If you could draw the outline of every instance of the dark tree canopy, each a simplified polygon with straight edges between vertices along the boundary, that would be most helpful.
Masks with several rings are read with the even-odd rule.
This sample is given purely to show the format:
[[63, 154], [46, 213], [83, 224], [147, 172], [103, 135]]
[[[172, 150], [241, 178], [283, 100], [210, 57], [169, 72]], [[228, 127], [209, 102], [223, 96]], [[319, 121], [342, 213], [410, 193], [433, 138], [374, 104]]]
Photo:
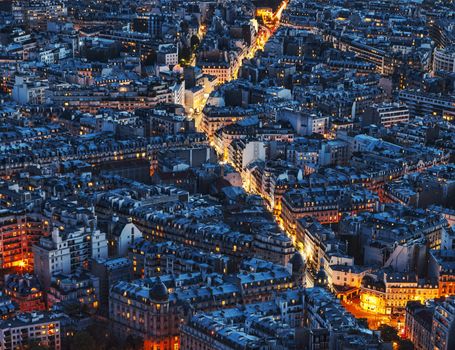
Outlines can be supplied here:
[[394, 327], [384, 324], [382, 324], [378, 329], [381, 333], [381, 339], [386, 342], [398, 341], [399, 339], [398, 332]]

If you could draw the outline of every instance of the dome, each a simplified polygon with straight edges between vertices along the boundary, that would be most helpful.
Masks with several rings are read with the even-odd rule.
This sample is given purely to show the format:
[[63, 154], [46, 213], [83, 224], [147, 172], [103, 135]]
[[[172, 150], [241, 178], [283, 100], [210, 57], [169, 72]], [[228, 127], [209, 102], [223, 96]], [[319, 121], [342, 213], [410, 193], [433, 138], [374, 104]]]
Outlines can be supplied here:
[[154, 283], [149, 291], [149, 296], [152, 301], [162, 302], [167, 301], [169, 296], [168, 294], [168, 290], [164, 283], [162, 282], [160, 278], [159, 277], [155, 283]]
[[315, 277], [315, 283], [314, 281], [315, 286], [321, 286], [323, 287], [327, 285], [328, 283], [328, 279], [327, 275], [323, 269], [322, 267], [317, 273]]
[[296, 252], [289, 261], [292, 266], [292, 273], [296, 273], [303, 270], [305, 268], [305, 264], [304, 260], [302, 256], [299, 252]]

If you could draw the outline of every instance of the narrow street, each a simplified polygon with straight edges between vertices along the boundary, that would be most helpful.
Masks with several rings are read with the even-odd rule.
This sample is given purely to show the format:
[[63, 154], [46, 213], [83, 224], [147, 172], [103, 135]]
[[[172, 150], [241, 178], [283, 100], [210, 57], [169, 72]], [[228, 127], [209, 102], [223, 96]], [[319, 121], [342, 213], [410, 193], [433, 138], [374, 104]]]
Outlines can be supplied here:
[[[290, 0], [283, 0], [279, 7], [274, 14], [270, 22], [267, 26], [260, 26], [259, 30], [256, 37], [256, 41], [251, 47], [245, 58], [249, 59], [254, 58], [258, 50], [263, 50], [266, 44], [280, 26], [280, 20], [283, 12], [286, 8]], [[202, 104], [198, 111], [193, 114], [192, 117], [195, 121], [197, 131], [204, 132], [200, 126], [201, 121], [204, 108], [208, 100], [208, 95], [202, 103]], [[237, 70], [233, 75], [233, 80], [237, 79], [238, 69], [239, 71], [243, 62], [240, 62], [240, 65]], [[202, 41], [207, 31], [206, 26], [204, 28], [201, 40]], [[195, 65], [196, 61], [195, 56], [192, 61], [192, 65]]]
[[[273, 35], [277, 31], [281, 24], [280, 22], [283, 11], [285, 10], [290, 0], [283, 0], [283, 1], [271, 18], [264, 22], [268, 24], [267, 26], [261, 26], [258, 34], [256, 38], [256, 43], [252, 46], [247, 58], [254, 58], [258, 50], [263, 50], [266, 43]], [[275, 221], [280, 228], [285, 232], [292, 241], [295, 248], [305, 258], [305, 253], [303, 244], [296, 241], [294, 236], [290, 235], [283, 226], [280, 217], [273, 215]], [[197, 131], [203, 131], [200, 124], [202, 118], [203, 108], [201, 108], [200, 112], [193, 115], [196, 125]], [[305, 284], [311, 288], [314, 284], [314, 278], [311, 273], [307, 271]], [[246, 192], [251, 192], [244, 182], [243, 187]], [[267, 209], [273, 214], [273, 208], [267, 207]], [[207, 102], [208, 98], [204, 102], [204, 107]]]
[[360, 304], [358, 299], [356, 299], [347, 302], [343, 301], [342, 304], [346, 310], [359, 319], [363, 318], [367, 319], [369, 328], [372, 329], [376, 329], [382, 324], [391, 324], [392, 320], [390, 316], [381, 315], [361, 309]]

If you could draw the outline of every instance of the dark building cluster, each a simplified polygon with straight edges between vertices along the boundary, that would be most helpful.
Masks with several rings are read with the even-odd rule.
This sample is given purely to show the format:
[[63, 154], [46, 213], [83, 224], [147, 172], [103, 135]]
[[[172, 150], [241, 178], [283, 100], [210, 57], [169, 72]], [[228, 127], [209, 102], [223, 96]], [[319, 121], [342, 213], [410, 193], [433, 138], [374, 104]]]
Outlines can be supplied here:
[[189, 0], [0, 0], [0, 350], [408, 350], [455, 350], [455, 6], [452, 0]]

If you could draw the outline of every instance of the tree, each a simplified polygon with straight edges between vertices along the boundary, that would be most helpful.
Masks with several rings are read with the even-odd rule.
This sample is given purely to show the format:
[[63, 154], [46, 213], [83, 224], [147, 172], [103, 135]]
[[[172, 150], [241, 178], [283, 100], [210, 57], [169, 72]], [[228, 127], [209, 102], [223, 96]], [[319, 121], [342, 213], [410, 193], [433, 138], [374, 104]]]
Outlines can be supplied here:
[[112, 333], [108, 326], [106, 322], [96, 322], [86, 328], [86, 332], [95, 340], [96, 345], [98, 349], [109, 349], [113, 348], [113, 346], [117, 344], [119, 340], [116, 335]]
[[[95, 341], [97, 350], [124, 350], [128, 349], [132, 350], [137, 349], [143, 349], [143, 343], [142, 339], [137, 337], [133, 338], [132, 337], [122, 338], [110, 328], [108, 323], [104, 321], [98, 320], [90, 325], [84, 331], [89, 334]], [[126, 342], [131, 338], [131, 344], [137, 347], [136, 348], [132, 347], [129, 348], [125, 346]], [[140, 346], [137, 345], [139, 341], [140, 341]]]
[[397, 341], [400, 339], [398, 335], [398, 331], [393, 327], [386, 324], [381, 324], [379, 328], [378, 329], [381, 333], [381, 339], [386, 342], [390, 342]]
[[414, 349], [414, 345], [413, 344], [410, 340], [406, 339], [400, 339], [398, 343], [398, 349], [401, 350], [412, 350]]
[[189, 61], [191, 58], [191, 49], [188, 47], [183, 47], [179, 52], [180, 60]]
[[199, 46], [200, 42], [200, 40], [198, 36], [197, 35], [193, 35], [193, 37], [192, 35], [190, 41], [190, 45], [193, 51], [196, 47]]
[[35, 341], [33, 341], [28, 344], [26, 348], [28, 350], [49, 350], [50, 348], [48, 346], [40, 345], [39, 342]]
[[71, 350], [82, 350], [80, 349], [89, 350], [98, 350], [97, 345], [94, 338], [88, 333], [84, 331], [82, 331], [75, 334], [71, 342], [70, 349]]
[[139, 350], [143, 348], [144, 344], [142, 338], [133, 336], [132, 335], [128, 335], [125, 341], [125, 349], [130, 350]]
[[71, 303], [66, 303], [64, 306], [64, 312], [69, 315], [71, 316], [74, 315], [79, 315], [81, 312], [81, 304], [77, 302], [69, 302]]
[[43, 346], [38, 344], [34, 344], [29, 347], [29, 350], [50, 350], [50, 348], [46, 346]]

